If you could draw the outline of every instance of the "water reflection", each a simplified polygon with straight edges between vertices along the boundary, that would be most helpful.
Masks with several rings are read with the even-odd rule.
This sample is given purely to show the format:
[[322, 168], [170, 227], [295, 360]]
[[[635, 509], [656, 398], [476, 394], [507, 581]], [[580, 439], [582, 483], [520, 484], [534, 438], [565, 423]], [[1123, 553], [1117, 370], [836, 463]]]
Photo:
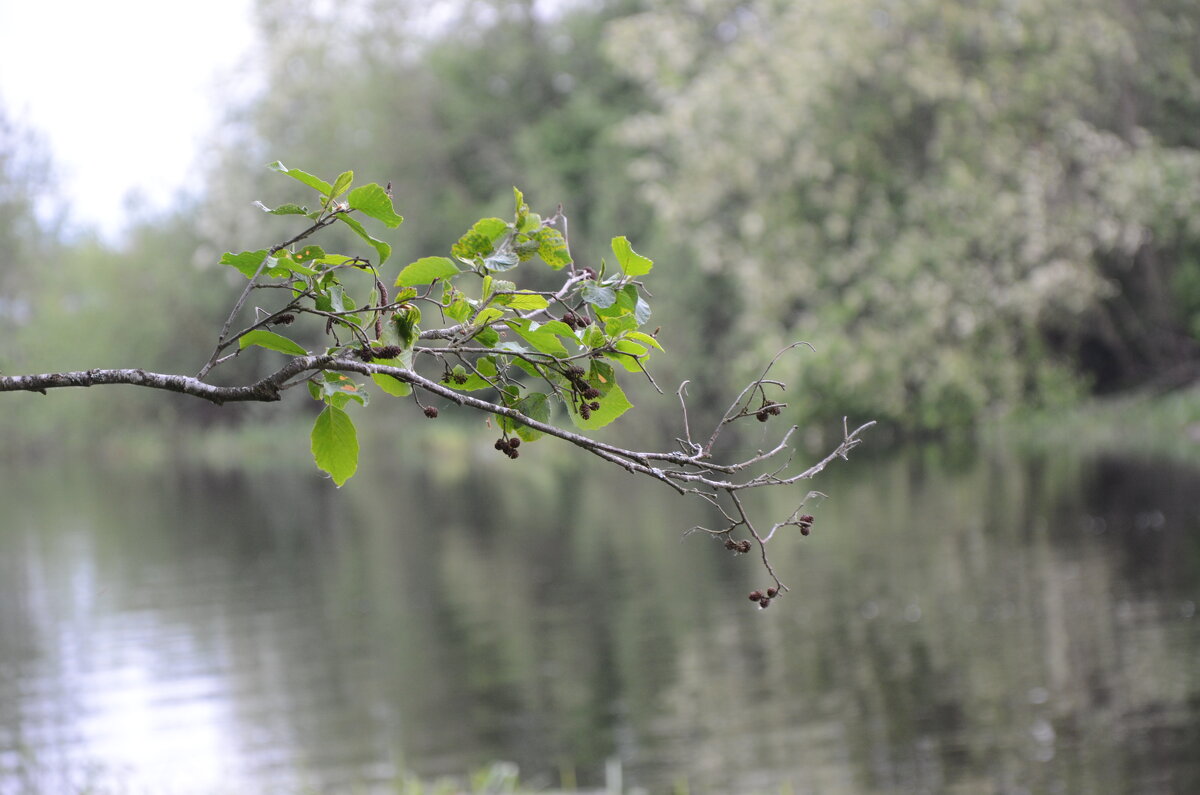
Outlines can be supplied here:
[[696, 519], [677, 498], [596, 466], [573, 464], [551, 479], [533, 450], [520, 467], [445, 439], [434, 452], [458, 465], [332, 490], [307, 473], [250, 476], [189, 469], [145, 473], [83, 466], [5, 467], [0, 497], [0, 793], [100, 791], [207, 792], [390, 790], [407, 770], [427, 777], [464, 772], [498, 758], [518, 762], [527, 784], [557, 785], [563, 772], [583, 785], [599, 785], [605, 758], [620, 757], [626, 784], [660, 793], [685, 783], [691, 792], [1200, 792], [1200, 618], [1200, 472], [1158, 462], [928, 448], [874, 462], [862, 456], [821, 482], [828, 494], [812, 538], [780, 541], [773, 558], [794, 591], [767, 611], [754, 611], [744, 594], [763, 582], [751, 560], [731, 560], [718, 544], [677, 534]]

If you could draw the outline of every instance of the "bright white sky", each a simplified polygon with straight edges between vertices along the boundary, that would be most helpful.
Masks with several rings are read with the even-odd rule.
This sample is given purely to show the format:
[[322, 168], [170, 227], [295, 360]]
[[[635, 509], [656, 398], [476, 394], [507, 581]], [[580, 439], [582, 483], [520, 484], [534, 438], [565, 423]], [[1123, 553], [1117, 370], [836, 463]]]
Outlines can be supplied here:
[[17, 120], [38, 130], [51, 147], [62, 191], [73, 209], [72, 222], [93, 225], [110, 240], [122, 229], [126, 195], [135, 190], [151, 208], [165, 206], [185, 180], [188, 169], [200, 161], [203, 135], [215, 126], [220, 99], [244, 88], [238, 76], [251, 73], [247, 63], [252, 41], [251, 0], [206, 0], [199, 2], [157, 0], [0, 0], [0, 101]]

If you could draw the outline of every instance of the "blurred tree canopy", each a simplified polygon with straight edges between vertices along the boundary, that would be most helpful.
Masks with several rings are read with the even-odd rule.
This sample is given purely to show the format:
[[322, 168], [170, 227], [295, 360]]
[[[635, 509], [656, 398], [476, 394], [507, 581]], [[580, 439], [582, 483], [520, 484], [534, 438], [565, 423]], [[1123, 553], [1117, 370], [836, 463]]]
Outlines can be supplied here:
[[742, 328], [769, 348], [783, 338], [809, 339], [819, 352], [800, 363], [815, 414], [869, 414], [916, 430], [966, 422], [988, 409], [1051, 400], [1089, 380], [1101, 389], [1137, 383], [1190, 362], [1196, 353], [1200, 162], [1195, 146], [1200, 112], [1200, 6], [1176, 0], [1030, 0], [864, 2], [689, 0], [620, 20], [610, 42], [610, 55], [656, 99], [656, 110], [633, 116], [624, 127], [624, 139], [644, 151], [633, 167], [661, 225], [677, 232], [698, 272], [734, 274], [743, 301]]
[[[226, 299], [189, 276], [214, 265], [221, 251], [266, 245], [253, 199], [277, 205], [285, 189], [261, 166], [272, 160], [354, 170], [366, 180], [392, 183], [396, 206], [409, 220], [392, 241], [397, 263], [447, 248], [475, 217], [501, 212], [519, 184], [533, 202], [565, 203], [575, 254], [585, 257], [618, 231], [639, 242], [688, 301], [679, 306], [656, 305], [666, 327], [689, 329], [666, 342], [673, 355], [727, 353], [731, 379], [744, 380], [737, 366], [801, 338], [817, 349], [789, 357], [793, 419], [875, 418], [907, 431], [938, 430], [1016, 407], [1074, 399], [1083, 393], [1195, 380], [1200, 324], [1200, 6], [1191, 0], [880, 0], [876, 2], [753, 0], [608, 0], [590, 3], [481, 0], [436, 5], [402, 0], [258, 0], [255, 100], [233, 108], [214, 132], [204, 168], [206, 192], [196, 203], [144, 221], [116, 248], [85, 236], [60, 243], [55, 270], [8, 267], [0, 274], [1, 320], [11, 326], [26, 306], [10, 352], [47, 368], [200, 361]], [[0, 239], [7, 251], [46, 250], [54, 231], [34, 223], [46, 162], [0, 118]], [[145, 362], [108, 362], [104, 353], [128, 343], [130, 318], [110, 309], [132, 282], [143, 300], [139, 324], [157, 313], [166, 319], [141, 341]]]

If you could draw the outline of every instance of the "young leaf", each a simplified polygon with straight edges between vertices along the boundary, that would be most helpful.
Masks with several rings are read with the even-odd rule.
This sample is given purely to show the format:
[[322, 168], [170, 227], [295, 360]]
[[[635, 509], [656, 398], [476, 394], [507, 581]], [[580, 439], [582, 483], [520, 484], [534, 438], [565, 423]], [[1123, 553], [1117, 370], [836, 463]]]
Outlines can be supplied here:
[[350, 207], [385, 224], [389, 228], [396, 228], [405, 220], [395, 212], [392, 201], [384, 189], [374, 182], [354, 189], [349, 194], [347, 200]]
[[346, 412], [328, 404], [316, 419], [311, 436], [311, 447], [315, 462], [320, 469], [329, 474], [339, 488], [354, 474], [357, 468], [359, 449], [354, 425]]
[[278, 160], [268, 165], [267, 167], [288, 175], [319, 192], [325, 196], [329, 196], [332, 192], [330, 184], [312, 175], [298, 169], [289, 169]]
[[513, 190], [515, 202], [515, 212], [516, 226], [519, 230], [523, 224], [529, 211], [529, 207], [524, 201], [522, 192], [514, 186]]
[[459, 273], [459, 269], [451, 259], [443, 257], [424, 257], [406, 266], [400, 273], [394, 285], [403, 287], [428, 284], [440, 278], [450, 277]]
[[382, 265], [390, 257], [391, 249], [390, 245], [371, 236], [359, 222], [343, 213], [338, 213], [335, 217], [353, 230], [363, 239], [376, 249], [379, 255], [379, 265]]
[[244, 349], [249, 346], [255, 345], [290, 355], [305, 356], [309, 352], [297, 343], [288, 338], [276, 333], [262, 329], [256, 329], [242, 336], [239, 341], [240, 348]]
[[331, 199], [335, 199], [347, 190], [352, 183], [353, 179], [353, 171], [347, 171], [340, 174], [333, 183], [329, 196]]
[[636, 277], [648, 273], [652, 268], [653, 264], [651, 260], [634, 252], [627, 238], [623, 236], [619, 236], [612, 239], [612, 249], [622, 270], [627, 276]]
[[402, 307], [395, 312], [383, 329], [383, 343], [390, 345], [397, 345], [403, 348], [411, 348], [419, 337], [420, 332], [419, 325], [422, 315], [418, 307], [410, 305], [406, 308]]

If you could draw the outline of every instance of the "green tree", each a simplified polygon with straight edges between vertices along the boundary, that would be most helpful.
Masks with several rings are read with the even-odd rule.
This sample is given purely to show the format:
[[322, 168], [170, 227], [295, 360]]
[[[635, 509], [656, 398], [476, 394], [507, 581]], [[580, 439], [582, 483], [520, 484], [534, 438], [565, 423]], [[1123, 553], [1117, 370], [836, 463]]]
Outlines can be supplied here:
[[871, 412], [901, 427], [920, 429], [967, 422], [986, 411], [1068, 395], [1089, 379], [1121, 385], [1187, 360], [1196, 350], [1169, 286], [1180, 278], [1191, 285], [1197, 227], [1191, 207], [1200, 185], [1200, 159], [1194, 146], [1197, 9], [1193, 3], [1141, 3], [1041, 0], [1029, 3], [912, 1], [889, 4], [704, 0], [667, 4], [619, 22], [609, 41], [610, 56], [644, 85], [658, 107], [625, 123], [625, 138], [644, 152], [636, 167], [644, 195], [700, 271], [724, 276], [744, 307], [737, 324], [746, 337], [768, 347], [783, 338], [809, 340], [818, 351], [800, 363], [811, 414]]
[[6, 341], [0, 349], [0, 370], [21, 365], [23, 354], [16, 342], [16, 334], [29, 321], [37, 294], [35, 278], [53, 256], [57, 229], [58, 197], [54, 187], [51, 163], [42, 143], [33, 132], [21, 126], [0, 105], [0, 333]]

